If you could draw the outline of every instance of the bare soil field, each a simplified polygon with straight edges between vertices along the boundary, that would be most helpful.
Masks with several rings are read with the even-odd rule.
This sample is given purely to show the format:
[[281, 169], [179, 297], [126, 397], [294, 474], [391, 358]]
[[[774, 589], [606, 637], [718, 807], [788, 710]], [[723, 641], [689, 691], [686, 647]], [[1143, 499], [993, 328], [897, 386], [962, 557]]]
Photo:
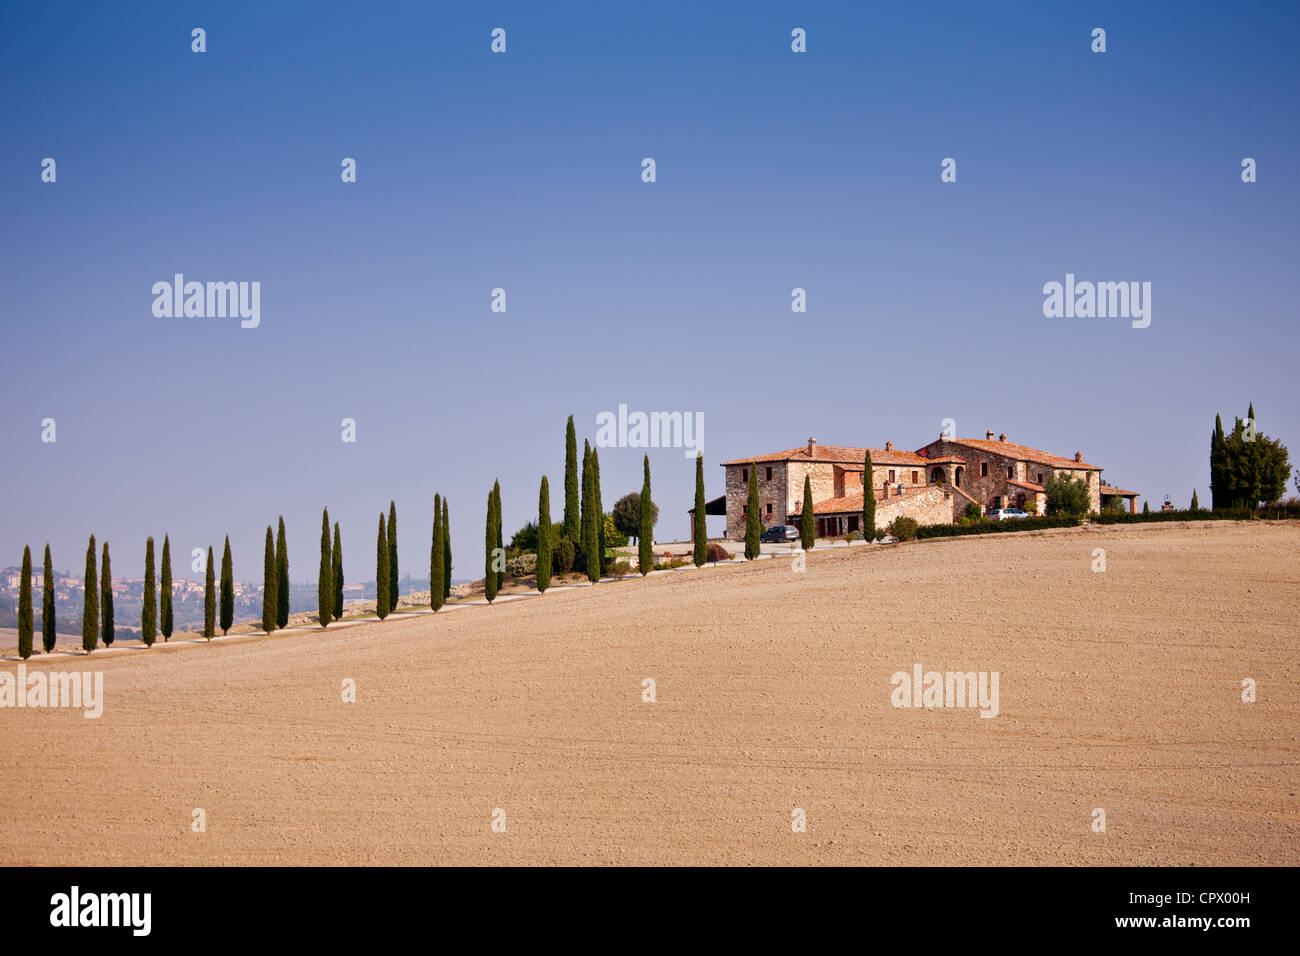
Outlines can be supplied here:
[[[394, 621], [91, 658], [32, 659], [26, 670], [102, 670], [104, 715], [88, 720], [77, 709], [0, 709], [0, 864], [1174, 864], [1300, 864], [1300, 662], [1300, 524], [1203, 522], [993, 535], [811, 553], [801, 574], [787, 558], [677, 573]], [[989, 720], [971, 708], [894, 708], [891, 674], [927, 670], [999, 672], [999, 714]], [[1256, 680], [1258, 700], [1242, 702], [1242, 679]], [[794, 808], [806, 812], [807, 832], [792, 832]], [[1093, 572], [1094, 548], [1105, 549], [1106, 572]], [[205, 811], [207, 832], [192, 831], [194, 809]], [[654, 679], [656, 702], [643, 702], [643, 679]], [[1094, 808], [1105, 810], [1106, 832], [1092, 829]], [[343, 702], [344, 680], [355, 681], [356, 703]], [[504, 810], [505, 832], [492, 830], [495, 809]]]

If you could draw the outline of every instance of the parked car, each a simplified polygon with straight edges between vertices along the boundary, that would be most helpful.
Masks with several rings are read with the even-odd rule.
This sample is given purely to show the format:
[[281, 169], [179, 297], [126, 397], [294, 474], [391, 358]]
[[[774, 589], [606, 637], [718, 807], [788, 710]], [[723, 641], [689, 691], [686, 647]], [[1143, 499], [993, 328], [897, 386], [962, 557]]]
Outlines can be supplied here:
[[992, 510], [988, 516], [990, 520], [1003, 520], [1025, 518], [1032, 517], [1029, 513], [1021, 509], [1013, 507], [1003, 508]]
[[801, 536], [798, 528], [788, 525], [774, 526], [762, 532], [760, 536], [760, 541], [766, 543], [779, 543], [799, 540]]

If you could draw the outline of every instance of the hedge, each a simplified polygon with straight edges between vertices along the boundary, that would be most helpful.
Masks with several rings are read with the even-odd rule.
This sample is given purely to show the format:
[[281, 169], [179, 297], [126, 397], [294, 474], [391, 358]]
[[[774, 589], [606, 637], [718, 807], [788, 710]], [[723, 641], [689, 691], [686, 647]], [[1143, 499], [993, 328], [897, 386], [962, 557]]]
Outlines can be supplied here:
[[1111, 524], [1174, 521], [1282, 519], [1300, 518], [1300, 502], [1289, 501], [1256, 509], [1242, 508], [1155, 511], [1144, 514], [1106, 512], [1090, 517], [1091, 522], [1099, 524]]
[[995, 521], [984, 521], [964, 526], [957, 524], [941, 524], [921, 525], [916, 532], [917, 539], [1048, 529], [1054, 528], [1077, 527], [1081, 522], [1080, 517], [1064, 516], [1037, 516], [1033, 517]]

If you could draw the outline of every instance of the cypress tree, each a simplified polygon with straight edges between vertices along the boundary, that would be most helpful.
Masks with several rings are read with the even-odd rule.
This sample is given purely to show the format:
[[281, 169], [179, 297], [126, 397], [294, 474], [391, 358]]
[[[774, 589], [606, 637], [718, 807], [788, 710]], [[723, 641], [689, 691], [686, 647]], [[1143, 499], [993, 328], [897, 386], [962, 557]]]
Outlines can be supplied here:
[[390, 500], [389, 505], [389, 611], [395, 611], [398, 607], [398, 554], [398, 503]]
[[[28, 659], [32, 653], [34, 626], [31, 583], [32, 569], [30, 547], [25, 545], [22, 562], [20, 592], [17, 618], [18, 638], [18, 653], [22, 660]], [[26, 688], [18, 688], [19, 693], [26, 693]]]
[[217, 598], [214, 568], [214, 557], [213, 550], [210, 545], [207, 551], [204, 598], [204, 624], [203, 635], [206, 640], [210, 641], [215, 633], [215, 623]]
[[653, 568], [653, 514], [650, 472], [647, 453], [643, 458], [643, 484], [640, 495], [638, 545], [639, 571], [642, 576], [647, 575]]
[[488, 493], [485, 529], [485, 578], [484, 583], [486, 600], [490, 603], [494, 600], [498, 590], [493, 551], [496, 540], [494, 525], [495, 503], [495, 492]]
[[495, 546], [499, 557], [496, 575], [496, 585], [498, 592], [504, 583], [504, 573], [505, 553], [503, 545], [502, 511], [501, 494], [498, 481], [494, 481], [493, 496], [494, 500], [493, 527], [495, 534]]
[[864, 455], [863, 492], [862, 533], [865, 541], [870, 542], [876, 540], [877, 532], [875, 520], [876, 504], [874, 493], [874, 477], [870, 449], [866, 449]]
[[102, 546], [102, 572], [100, 577], [101, 595], [101, 615], [102, 619], [101, 636], [106, 647], [111, 647], [115, 637], [114, 612], [109, 544], [105, 541]]
[[265, 536], [262, 623], [263, 629], [268, 635], [276, 629], [278, 602], [277, 594], [278, 574], [272, 528], [268, 525]]
[[597, 528], [597, 540], [596, 547], [598, 558], [598, 571], [603, 574], [605, 561], [606, 547], [606, 531], [601, 490], [598, 448], [593, 448], [592, 456], [594, 511]]
[[570, 414], [566, 428], [566, 440], [564, 486], [565, 498], [563, 526], [563, 536], [574, 542], [578, 541], [580, 534], [579, 482], [577, 467], [575, 429], [572, 415]]
[[1191, 499], [1190, 510], [1195, 511], [1199, 510], [1198, 498], [1196, 489], [1194, 489], [1193, 494]]
[[339, 523], [335, 522], [334, 526], [332, 552], [332, 566], [331, 577], [334, 589], [333, 614], [334, 619], [341, 620], [344, 606], [344, 580], [341, 547], [341, 536]]
[[222, 561], [220, 585], [220, 625], [225, 636], [233, 623], [234, 603], [233, 580], [233, 566], [228, 534], [225, 538]]
[[331, 529], [327, 508], [323, 509], [321, 540], [320, 544], [321, 552], [318, 576], [318, 619], [322, 628], [326, 628], [333, 617], [335, 590], [332, 578], [333, 564]]
[[160, 601], [161, 632], [166, 643], [173, 632], [174, 625], [173, 604], [173, 587], [170, 554], [169, 538], [165, 533], [161, 562]]
[[1212, 433], [1210, 449], [1210, 482], [1212, 509], [1221, 509], [1229, 506], [1227, 490], [1228, 483], [1226, 473], [1226, 440], [1220, 415], [1216, 415], [1215, 429]]
[[591, 467], [591, 453], [589, 444], [584, 440], [584, 458], [582, 472], [581, 529], [581, 543], [587, 575], [590, 582], [595, 583], [599, 582], [600, 572], [599, 561], [595, 554], [598, 543], [598, 537], [594, 512], [594, 478]]
[[805, 478], [801, 516], [801, 548], [806, 551], [811, 549], [815, 543], [815, 524], [810, 475], [805, 474]]
[[696, 456], [696, 468], [695, 507], [693, 521], [693, 564], [698, 567], [703, 565], [707, 559], [707, 528], [703, 462], [702, 451]]
[[146, 545], [141, 631], [142, 641], [146, 647], [151, 647], [156, 642], [156, 585], [154, 539], [148, 536]]
[[749, 468], [748, 489], [746, 513], [746, 524], [745, 555], [747, 560], [754, 560], [761, 552], [760, 538], [762, 529], [761, 520], [759, 512], [760, 506], [756, 480], [756, 467], [752, 462]]
[[89, 654], [98, 646], [99, 611], [98, 602], [99, 589], [97, 577], [95, 540], [92, 533], [89, 540], [83, 584], [84, 593], [82, 635], [83, 649]]
[[445, 575], [443, 566], [444, 554], [441, 494], [435, 494], [434, 519], [430, 555], [430, 606], [435, 612], [443, 606], [445, 599], [442, 585]]
[[1143, 514], [1150, 514], [1149, 501], [1144, 500], [1143, 505]]
[[56, 639], [56, 619], [52, 563], [49, 545], [46, 544], [44, 554], [42, 621], [42, 628], [43, 648], [46, 653], [51, 653], [55, 647]]
[[378, 527], [376, 559], [377, 564], [376, 575], [376, 613], [381, 621], [387, 617], [390, 611], [390, 598], [389, 575], [391, 571], [391, 553], [387, 545], [385, 519], [381, 510]]
[[541, 480], [539, 495], [538, 532], [536, 575], [537, 590], [544, 593], [550, 585], [552, 569], [552, 550], [548, 479], [544, 475]]
[[282, 515], [279, 520], [276, 544], [276, 560], [277, 578], [276, 597], [277, 601], [276, 620], [277, 627], [284, 628], [287, 624], [290, 608], [290, 588], [287, 549], [284, 521]]
[[449, 598], [451, 585], [452, 571], [452, 556], [450, 542], [448, 499], [444, 496], [442, 504], [443, 510], [443, 522], [444, 570], [444, 598]]

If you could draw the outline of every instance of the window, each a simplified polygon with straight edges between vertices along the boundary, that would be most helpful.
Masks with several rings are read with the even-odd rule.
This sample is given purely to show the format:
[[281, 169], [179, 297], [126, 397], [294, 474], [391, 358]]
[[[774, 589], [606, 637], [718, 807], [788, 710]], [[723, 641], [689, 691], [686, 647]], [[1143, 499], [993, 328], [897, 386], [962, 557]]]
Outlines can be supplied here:
[[743, 481], [748, 482], [748, 468], [742, 468], [741, 477]]
[[1007, 466], [1007, 479], [1014, 479], [1014, 466]]
[[895, 481], [895, 470], [891, 468], [888, 472], [888, 481]]
[[987, 477], [988, 473], [988, 462], [981, 462], [981, 477]]
[[772, 468], [767, 466], [766, 471], [766, 480], [772, 480]]
[[747, 505], [743, 505], [742, 508], [742, 516], [748, 517], [747, 516]]
[[773, 507], [772, 503], [767, 503], [766, 508], [766, 512], [768, 516], [771, 516], [773, 512]]
[[918, 484], [918, 472], [914, 470], [912, 474], [911, 480], [913, 484]]
[[1036, 479], [1038, 484], [1043, 484], [1043, 473], [1037, 473]]

